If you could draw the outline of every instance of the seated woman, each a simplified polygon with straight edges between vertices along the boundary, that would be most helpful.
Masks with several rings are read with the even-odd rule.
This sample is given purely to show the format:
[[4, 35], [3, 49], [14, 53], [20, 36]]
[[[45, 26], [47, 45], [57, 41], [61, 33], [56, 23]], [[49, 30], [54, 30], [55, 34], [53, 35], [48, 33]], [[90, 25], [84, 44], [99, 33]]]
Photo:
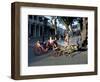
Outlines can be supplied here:
[[53, 50], [57, 50], [58, 49], [58, 45], [56, 39], [53, 43]]
[[50, 51], [51, 50], [53, 49], [53, 45], [54, 41], [51, 36], [50, 39], [47, 41], [47, 45]]
[[35, 44], [33, 49], [35, 54], [38, 55], [40, 55], [48, 51], [48, 48], [44, 48], [41, 44], [40, 46], [40, 42], [38, 40]]

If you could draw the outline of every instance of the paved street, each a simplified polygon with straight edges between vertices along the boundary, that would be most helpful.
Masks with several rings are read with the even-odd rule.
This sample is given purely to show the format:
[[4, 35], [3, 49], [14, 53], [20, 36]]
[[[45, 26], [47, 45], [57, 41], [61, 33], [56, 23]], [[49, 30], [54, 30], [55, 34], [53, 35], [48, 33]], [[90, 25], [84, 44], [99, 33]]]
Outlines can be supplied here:
[[[87, 51], [78, 51], [73, 53], [69, 56], [64, 55], [55, 57], [51, 52], [49, 52], [41, 56], [36, 56], [34, 55], [32, 47], [33, 43], [32, 40], [29, 44], [28, 49], [29, 47], [28, 56], [29, 54], [28, 59], [28, 65], [31, 66], [43, 66], [47, 65], [45, 66], [50, 65], [65, 65], [80, 64], [87, 64], [88, 63], [87, 60], [88, 56], [87, 55]], [[76, 42], [77, 37], [74, 37], [69, 41], [74, 44], [75, 40]]]

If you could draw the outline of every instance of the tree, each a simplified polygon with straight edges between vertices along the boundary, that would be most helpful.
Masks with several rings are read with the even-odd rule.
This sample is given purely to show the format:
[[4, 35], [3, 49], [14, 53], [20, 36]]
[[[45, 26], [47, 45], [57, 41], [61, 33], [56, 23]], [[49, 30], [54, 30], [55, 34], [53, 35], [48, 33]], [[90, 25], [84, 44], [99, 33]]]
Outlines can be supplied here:
[[88, 30], [87, 26], [88, 22], [87, 23], [87, 18], [83, 18], [83, 24], [81, 33], [82, 41], [82, 45], [84, 48], [87, 44], [87, 28]]
[[69, 26], [72, 22], [73, 21], [73, 17], [61, 17], [61, 19], [63, 23], [68, 31], [72, 32], [72, 28]]
[[[53, 16], [51, 20], [52, 28], [55, 29], [55, 33], [53, 34], [57, 35], [57, 17], [55, 16]], [[55, 36], [54, 35], [54, 37], [55, 37]]]

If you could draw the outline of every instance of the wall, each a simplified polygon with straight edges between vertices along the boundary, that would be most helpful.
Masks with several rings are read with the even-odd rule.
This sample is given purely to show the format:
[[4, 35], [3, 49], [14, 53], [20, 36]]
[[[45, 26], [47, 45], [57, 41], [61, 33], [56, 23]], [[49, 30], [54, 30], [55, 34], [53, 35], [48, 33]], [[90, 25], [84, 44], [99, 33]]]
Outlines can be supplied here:
[[[11, 67], [10, 69], [11, 63], [11, 2], [14, 2], [15, 0], [0, 0], [0, 82], [17, 82], [14, 80], [10, 79], [10, 73]], [[94, 6], [98, 6], [98, 11], [99, 9], [98, 16], [98, 22], [100, 22], [100, 0], [16, 0], [17, 1], [33, 2], [44, 3], [60, 4], [76, 5], [81, 5]], [[46, 82], [57, 81], [61, 82], [60, 81], [64, 82], [68, 81], [66, 82], [70, 81], [71, 82], [77, 81], [75, 82], [85, 81], [83, 82], [88, 81], [86, 82], [90, 81], [95, 82], [93, 81], [98, 82], [100, 81], [100, 70], [97, 72], [99, 72], [97, 76], [93, 75], [95, 76], [87, 76], [71, 77], [58, 78], [46, 79], [30, 80], [28, 81], [30, 82], [34, 81], [35, 82], [41, 82], [39, 81]], [[98, 57], [98, 62], [100, 62], [99, 57], [100, 59], [100, 52], [99, 50]], [[100, 33], [100, 28], [98, 28], [98, 36]], [[100, 48], [100, 43], [98, 43], [98, 46], [99, 46], [98, 49]], [[22, 82], [27, 82], [27, 80], [23, 80]], [[98, 69], [100, 69], [100, 64], [99, 64], [98, 68], [99, 67]], [[98, 42], [100, 41], [100, 38], [98, 38]], [[100, 26], [99, 24], [98, 27]]]

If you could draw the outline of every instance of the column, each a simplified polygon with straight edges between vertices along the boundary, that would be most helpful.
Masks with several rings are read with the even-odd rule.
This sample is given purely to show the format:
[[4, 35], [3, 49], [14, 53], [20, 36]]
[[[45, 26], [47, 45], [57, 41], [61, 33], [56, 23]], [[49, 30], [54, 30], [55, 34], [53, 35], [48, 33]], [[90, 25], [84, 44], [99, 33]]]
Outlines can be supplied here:
[[40, 36], [40, 24], [38, 28], [39, 28], [39, 38]]
[[34, 24], [34, 37], [36, 37], [36, 24]]

